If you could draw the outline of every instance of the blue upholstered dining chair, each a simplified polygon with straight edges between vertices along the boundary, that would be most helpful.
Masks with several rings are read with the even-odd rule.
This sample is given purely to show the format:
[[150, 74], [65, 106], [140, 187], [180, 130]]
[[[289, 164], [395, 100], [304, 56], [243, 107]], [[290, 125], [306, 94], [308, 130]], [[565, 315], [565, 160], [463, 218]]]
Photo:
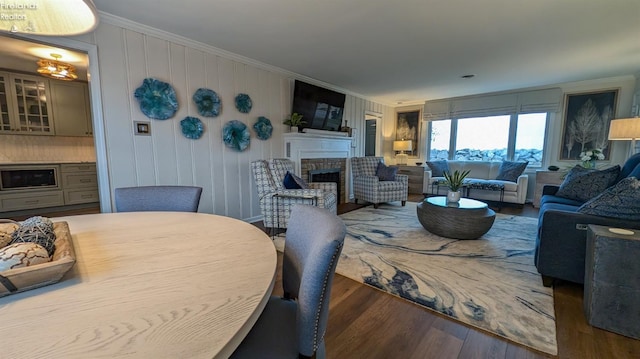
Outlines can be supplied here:
[[202, 191], [202, 187], [186, 186], [143, 186], [139, 187], [124, 187], [115, 189], [115, 203], [117, 212], [156, 211], [197, 212]]
[[230, 358], [325, 358], [324, 336], [328, 319], [330, 293], [335, 270], [343, 245], [346, 232], [345, 225], [339, 217], [325, 209], [306, 205], [294, 205], [286, 234], [282, 268], [284, 297], [271, 297], [256, 324]]

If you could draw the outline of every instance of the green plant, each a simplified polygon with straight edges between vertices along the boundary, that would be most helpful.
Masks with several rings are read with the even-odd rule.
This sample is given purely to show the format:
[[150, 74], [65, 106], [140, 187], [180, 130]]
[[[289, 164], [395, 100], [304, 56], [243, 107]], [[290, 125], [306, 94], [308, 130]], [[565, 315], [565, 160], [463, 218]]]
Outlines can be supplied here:
[[306, 123], [306, 121], [302, 120], [303, 116], [303, 115], [293, 112], [290, 116], [290, 117], [286, 119], [283, 123], [286, 125], [293, 126], [299, 126]]
[[463, 185], [463, 181], [470, 172], [469, 170], [461, 172], [457, 170], [455, 170], [452, 175], [448, 170], [444, 172], [445, 183], [451, 191], [455, 192], [459, 190]]

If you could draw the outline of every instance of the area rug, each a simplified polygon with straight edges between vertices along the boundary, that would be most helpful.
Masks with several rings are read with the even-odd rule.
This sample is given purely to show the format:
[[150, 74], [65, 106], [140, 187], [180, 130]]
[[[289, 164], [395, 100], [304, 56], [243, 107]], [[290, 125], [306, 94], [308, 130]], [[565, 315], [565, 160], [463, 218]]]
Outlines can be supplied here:
[[[552, 289], [544, 287], [533, 263], [537, 222], [534, 218], [498, 214], [491, 230], [478, 240], [457, 240], [440, 237], [430, 233], [421, 226], [416, 217], [416, 203], [408, 202], [405, 207], [391, 204], [380, 205], [378, 209], [368, 207], [340, 215], [347, 227], [345, 243], [337, 268], [337, 273], [409, 300], [471, 326], [476, 327], [515, 342], [552, 355], [557, 355], [556, 330]], [[276, 246], [280, 251], [284, 246], [284, 237], [276, 237]]]

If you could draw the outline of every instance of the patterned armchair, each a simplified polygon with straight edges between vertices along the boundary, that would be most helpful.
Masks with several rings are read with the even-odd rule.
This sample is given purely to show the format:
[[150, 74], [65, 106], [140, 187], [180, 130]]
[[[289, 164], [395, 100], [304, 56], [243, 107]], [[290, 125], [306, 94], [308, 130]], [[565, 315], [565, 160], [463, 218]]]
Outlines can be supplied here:
[[335, 214], [337, 209], [337, 184], [332, 182], [326, 182], [309, 183], [309, 189], [285, 189], [283, 182], [287, 171], [294, 173], [294, 163], [287, 159], [273, 159], [268, 161], [264, 160], [258, 160], [251, 163], [251, 167], [258, 192], [260, 206], [265, 228], [287, 228], [291, 210], [294, 204], [306, 204], [324, 208]]
[[362, 200], [370, 202], [374, 204], [374, 208], [378, 208], [379, 203], [395, 201], [401, 201], [403, 207], [405, 205], [408, 195], [408, 175], [396, 175], [395, 181], [380, 181], [376, 174], [376, 170], [379, 162], [384, 162], [382, 157], [370, 157], [357, 157], [351, 158], [351, 166], [353, 177], [354, 192], [355, 202]]

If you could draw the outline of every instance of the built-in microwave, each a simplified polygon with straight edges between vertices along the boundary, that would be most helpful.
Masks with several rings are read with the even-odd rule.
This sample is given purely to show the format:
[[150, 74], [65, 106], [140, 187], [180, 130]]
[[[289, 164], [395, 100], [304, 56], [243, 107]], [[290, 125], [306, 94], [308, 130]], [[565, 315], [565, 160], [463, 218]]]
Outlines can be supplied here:
[[56, 165], [30, 165], [28, 166], [4, 167], [0, 167], [0, 191], [21, 190], [25, 189], [50, 188], [59, 188], [58, 169]]

